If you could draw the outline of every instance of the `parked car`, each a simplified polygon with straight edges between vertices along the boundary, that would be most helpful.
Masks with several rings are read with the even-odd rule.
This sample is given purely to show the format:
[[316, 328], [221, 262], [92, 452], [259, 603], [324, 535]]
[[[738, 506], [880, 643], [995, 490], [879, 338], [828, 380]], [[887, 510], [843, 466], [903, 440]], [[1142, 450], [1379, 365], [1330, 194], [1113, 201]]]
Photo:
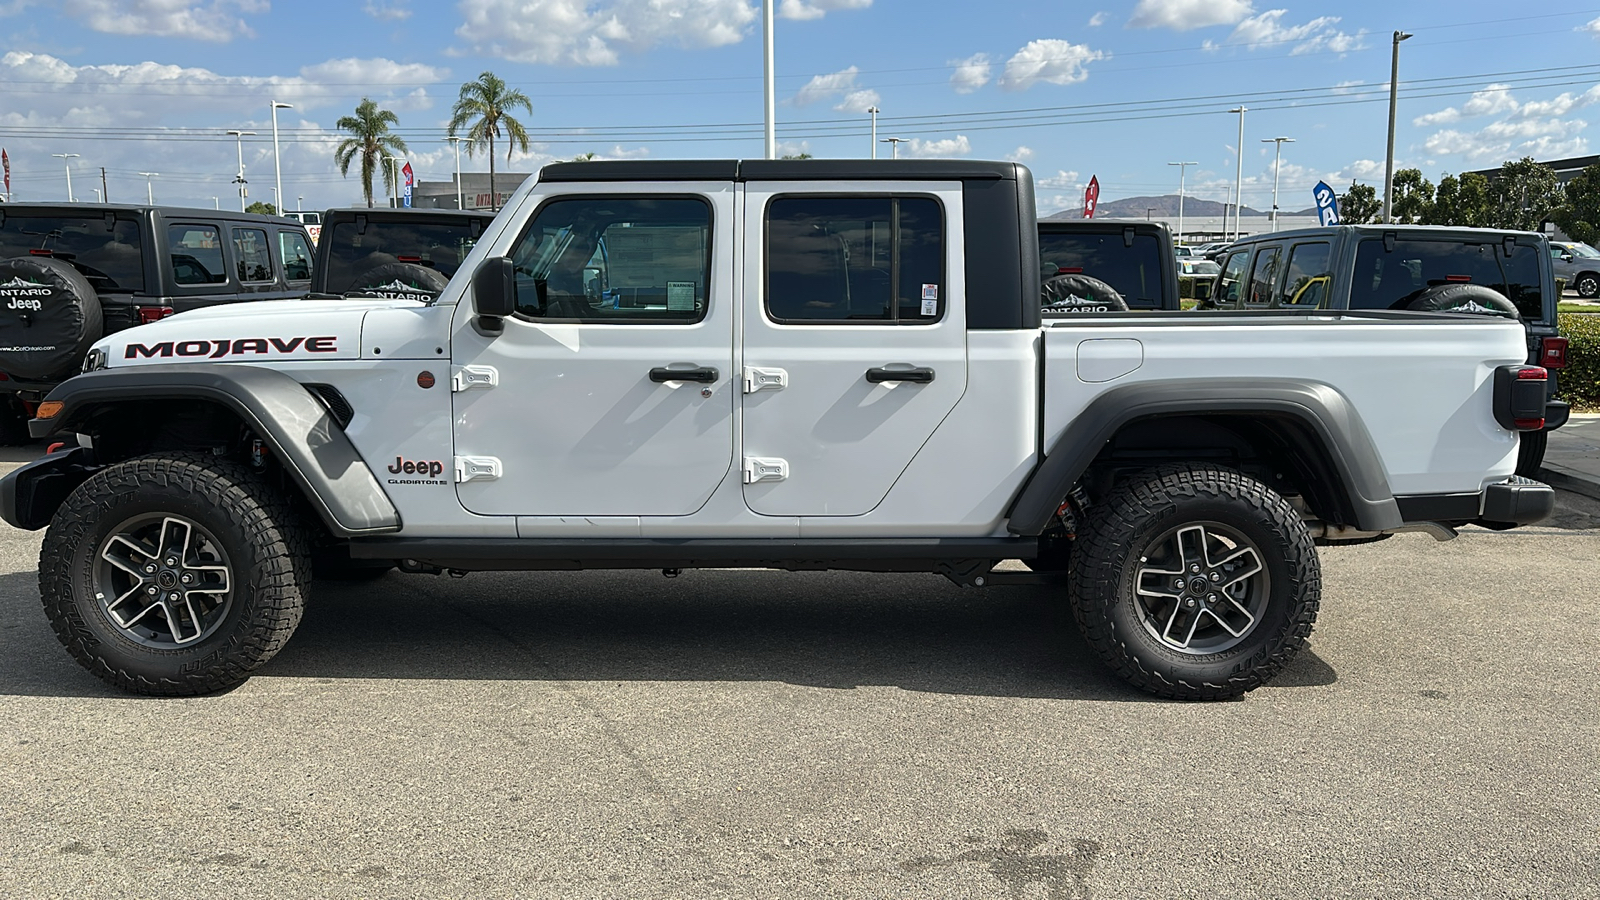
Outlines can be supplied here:
[[104, 335], [157, 320], [175, 313], [243, 300], [302, 297], [312, 282], [312, 253], [305, 227], [282, 218], [229, 211], [139, 205], [72, 203], [11, 203], [0, 206], [0, 361], [0, 444], [27, 440], [25, 423], [34, 406], [53, 386], [81, 370], [86, 350]]
[[1178, 310], [1180, 305], [1175, 262], [1168, 230], [1161, 223], [1079, 219], [1075, 220], [1041, 220], [1038, 229], [1044, 315], [1127, 310]]
[[1210, 260], [1217, 261], [1234, 242], [1230, 240], [1224, 241], [1209, 242], [1197, 248], [1198, 255]]
[[1573, 242], [1551, 242], [1550, 251], [1555, 275], [1560, 278], [1583, 299], [1594, 299], [1600, 296], [1600, 252], [1588, 244]]
[[[284, 645], [300, 620], [317, 559], [420, 574], [515, 569], [750, 567], [938, 573], [962, 585], [1054, 584], [1094, 652], [1129, 684], [1165, 698], [1228, 699], [1271, 681], [1305, 646], [1321, 602], [1316, 540], [1371, 540], [1409, 529], [1448, 539], [1463, 522], [1508, 529], [1549, 515], [1553, 490], [1513, 475], [1517, 433], [1544, 409], [1544, 369], [1523, 364], [1523, 327], [1505, 318], [1362, 310], [1299, 316], [1249, 310], [1229, 318], [1174, 312], [1088, 314], [1041, 322], [1039, 245], [1031, 173], [1017, 163], [929, 160], [636, 160], [548, 165], [513, 195], [439, 297], [242, 304], [175, 317], [98, 341], [86, 372], [57, 387], [30, 426], [38, 438], [76, 432], [79, 442], [0, 479], [0, 518], [23, 529], [45, 528], [38, 568], [44, 610], [63, 645], [90, 672], [123, 690], [194, 695], [236, 686]], [[1008, 558], [1025, 560], [1035, 573], [995, 571]]]
[[322, 236], [317, 245], [316, 273], [311, 286], [311, 297], [345, 296], [429, 299], [437, 297], [473, 248], [494, 216], [487, 213], [452, 210], [389, 208], [328, 209], [322, 216]]
[[1185, 245], [1175, 244], [1173, 248], [1175, 256], [1179, 258], [1192, 258], [1200, 256], [1198, 250]]
[[1431, 226], [1365, 225], [1325, 227], [1265, 234], [1241, 239], [1226, 256], [1210, 308], [1241, 310], [1245, 309], [1424, 310], [1497, 315], [1518, 320], [1525, 328], [1528, 362], [1549, 370], [1546, 407], [1540, 417], [1541, 427], [1521, 437], [1518, 474], [1534, 478], [1542, 465], [1548, 432], [1567, 423], [1569, 404], [1555, 399], [1559, 370], [1565, 367], [1567, 339], [1559, 335], [1556, 321], [1557, 299], [1546, 237], [1532, 232]]
[[[1198, 258], [1178, 259], [1180, 286], [1180, 296], [1199, 301], [1207, 301], [1214, 291], [1216, 282], [1221, 270], [1220, 265], [1208, 259]], [[1188, 290], [1183, 290], [1184, 285], [1188, 285]]]

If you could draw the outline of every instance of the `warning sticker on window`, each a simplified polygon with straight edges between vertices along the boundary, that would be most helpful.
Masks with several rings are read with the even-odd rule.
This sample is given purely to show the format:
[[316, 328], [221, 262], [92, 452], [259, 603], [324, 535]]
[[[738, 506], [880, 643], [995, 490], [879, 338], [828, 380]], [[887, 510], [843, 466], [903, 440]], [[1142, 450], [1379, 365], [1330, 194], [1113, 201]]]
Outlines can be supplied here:
[[921, 304], [921, 316], [938, 316], [938, 300], [924, 299]]
[[939, 293], [939, 288], [937, 284], [932, 284], [924, 283], [922, 286], [922, 300], [927, 301], [932, 300], [937, 301]]

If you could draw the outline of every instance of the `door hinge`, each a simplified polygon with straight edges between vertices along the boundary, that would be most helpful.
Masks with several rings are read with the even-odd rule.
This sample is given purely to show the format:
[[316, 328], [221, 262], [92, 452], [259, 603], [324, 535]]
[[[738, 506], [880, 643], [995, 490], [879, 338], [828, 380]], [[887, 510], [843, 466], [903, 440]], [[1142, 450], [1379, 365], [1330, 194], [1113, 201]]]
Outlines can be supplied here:
[[767, 390], [781, 390], [788, 386], [788, 374], [786, 370], [781, 368], [767, 368], [746, 366], [743, 370], [743, 392], [747, 394]]
[[476, 388], [491, 388], [497, 386], [499, 381], [498, 371], [494, 366], [476, 365], [452, 367], [451, 382], [453, 392], [460, 392]]
[[789, 472], [789, 465], [786, 460], [779, 458], [758, 458], [748, 457], [744, 459], [743, 472], [743, 483], [748, 484], [764, 481], [779, 481], [787, 479]]
[[502, 464], [499, 458], [494, 457], [456, 456], [454, 459], [455, 479], [457, 483], [464, 483], [479, 479], [499, 479], [502, 474]]

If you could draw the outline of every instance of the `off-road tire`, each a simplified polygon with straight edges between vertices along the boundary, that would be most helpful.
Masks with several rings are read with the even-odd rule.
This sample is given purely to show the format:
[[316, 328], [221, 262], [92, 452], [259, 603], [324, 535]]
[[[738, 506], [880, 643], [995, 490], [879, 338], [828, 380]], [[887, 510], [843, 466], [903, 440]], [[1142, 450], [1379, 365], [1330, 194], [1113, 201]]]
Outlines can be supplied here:
[[[301, 619], [310, 568], [307, 540], [290, 507], [259, 475], [241, 464], [198, 453], [171, 453], [125, 461], [100, 470], [72, 492], [54, 516], [40, 549], [39, 578], [42, 603], [58, 638], [80, 664], [111, 685], [136, 693], [158, 695], [198, 695], [236, 687], [284, 646]], [[204, 531], [226, 555], [230, 590], [226, 606], [206, 632], [189, 645], [136, 640], [128, 629], [116, 624], [95, 591], [105, 545], [123, 524], [153, 516], [181, 517]]]
[[[1074, 558], [1068, 584], [1071, 607], [1085, 639], [1117, 675], [1137, 688], [1164, 698], [1184, 700], [1217, 700], [1237, 697], [1269, 681], [1303, 649], [1314, 625], [1320, 602], [1320, 567], [1311, 536], [1296, 511], [1271, 488], [1237, 471], [1207, 465], [1167, 465], [1138, 472], [1120, 481], [1102, 502], [1092, 507], [1073, 549]], [[1146, 612], [1135, 592], [1138, 574], [1157, 544], [1175, 529], [1205, 524], [1232, 532], [1254, 545], [1266, 576], [1254, 627], [1245, 631], [1236, 646], [1211, 654], [1183, 653], [1166, 645], [1146, 627]]]
[[1548, 432], [1543, 430], [1521, 433], [1515, 475], [1538, 480], [1548, 443]]
[[438, 297], [448, 285], [449, 278], [437, 270], [415, 263], [397, 263], [380, 265], [364, 272], [352, 281], [352, 286], [343, 293], [345, 297], [422, 300], [430, 302]]
[[1124, 298], [1108, 283], [1081, 273], [1067, 273], [1046, 279], [1041, 286], [1041, 308], [1047, 313], [1061, 314], [1128, 311], [1129, 307]]
[[1502, 293], [1486, 286], [1468, 283], [1452, 283], [1431, 286], [1422, 290], [1406, 302], [1405, 309], [1412, 311], [1432, 311], [1466, 313], [1500, 316], [1517, 320], [1520, 316], [1515, 304]]

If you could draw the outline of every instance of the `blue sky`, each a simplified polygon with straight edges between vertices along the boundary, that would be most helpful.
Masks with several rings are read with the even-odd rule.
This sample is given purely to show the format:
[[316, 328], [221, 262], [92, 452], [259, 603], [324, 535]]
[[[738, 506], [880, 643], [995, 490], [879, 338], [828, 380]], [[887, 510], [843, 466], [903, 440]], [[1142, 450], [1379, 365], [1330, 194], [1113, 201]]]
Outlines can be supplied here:
[[[777, 0], [778, 129], [782, 150], [824, 157], [867, 156], [870, 150], [868, 105], [880, 108], [879, 137], [905, 137], [901, 155], [1020, 159], [1035, 169], [1043, 213], [1077, 205], [1089, 176], [1099, 177], [1103, 200], [1176, 191], [1181, 160], [1192, 193], [1221, 201], [1233, 184], [1238, 118], [1226, 110], [1245, 104], [1244, 201], [1260, 209], [1271, 204], [1272, 138], [1287, 135], [1280, 175], [1284, 209], [1306, 206], [1318, 178], [1343, 189], [1352, 180], [1382, 184], [1391, 31], [1415, 33], [1402, 47], [1398, 164], [1419, 166], [1430, 179], [1527, 155], [1550, 159], [1596, 152], [1600, 137], [1587, 120], [1600, 114], [1600, 3], [1396, 2], [1266, 3], [1253, 0], [1005, 0], [983, 3], [918, 0]], [[272, 200], [271, 99], [295, 104], [279, 114], [287, 207], [321, 208], [359, 202], [360, 186], [333, 167], [334, 122], [366, 95], [397, 112], [419, 178], [448, 181], [455, 161], [442, 131], [460, 84], [488, 68], [532, 97], [533, 150], [509, 164], [518, 172], [589, 151], [606, 158], [760, 157], [762, 150], [761, 15], [754, 0], [0, 0], [0, 142], [9, 152], [16, 201], [64, 199], [64, 163], [49, 154], [72, 153], [74, 193], [90, 201], [104, 165], [112, 200], [140, 200], [151, 170], [159, 203], [235, 205], [236, 145], [225, 129], [257, 130], [244, 146], [252, 199]], [[482, 154], [462, 159], [466, 171], [487, 170]]]

